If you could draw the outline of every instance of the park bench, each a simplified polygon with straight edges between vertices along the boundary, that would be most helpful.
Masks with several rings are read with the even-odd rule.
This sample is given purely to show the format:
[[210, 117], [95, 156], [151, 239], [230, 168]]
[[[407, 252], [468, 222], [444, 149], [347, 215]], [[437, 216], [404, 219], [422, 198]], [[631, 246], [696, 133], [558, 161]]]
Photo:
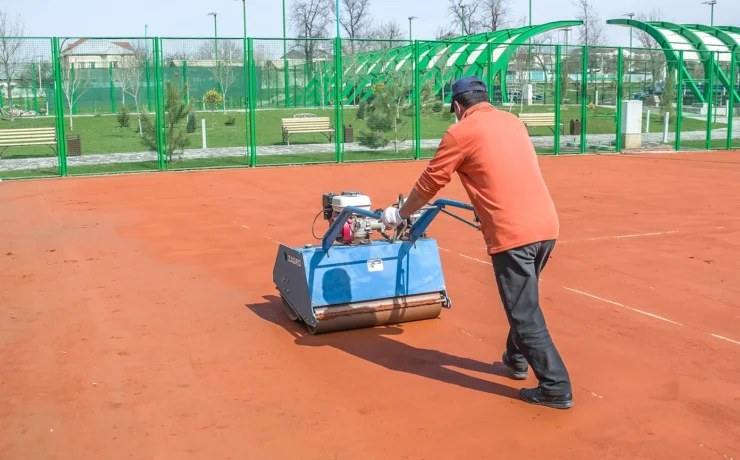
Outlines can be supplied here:
[[0, 159], [7, 148], [11, 147], [32, 146], [49, 146], [52, 150], [56, 152], [57, 141], [56, 134], [56, 130], [53, 126], [49, 128], [19, 129], [8, 129], [0, 130]]
[[317, 117], [312, 114], [298, 114], [291, 118], [281, 118], [283, 142], [289, 145], [290, 137], [295, 134], [309, 134], [316, 133], [325, 135], [331, 143], [334, 133], [334, 129], [331, 125], [330, 117]]
[[[554, 134], [555, 120], [555, 113], [519, 113], [519, 118], [527, 128], [534, 127], [542, 127], [542, 126], [550, 128]], [[564, 133], [564, 123], [560, 124], [561, 133]]]

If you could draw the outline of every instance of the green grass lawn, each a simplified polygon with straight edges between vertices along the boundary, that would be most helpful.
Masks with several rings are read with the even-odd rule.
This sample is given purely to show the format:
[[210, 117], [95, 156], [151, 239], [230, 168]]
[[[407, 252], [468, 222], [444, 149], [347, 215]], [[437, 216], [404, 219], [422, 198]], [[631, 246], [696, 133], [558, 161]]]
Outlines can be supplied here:
[[[71, 130], [69, 117], [65, 118], [66, 135], [80, 135], [83, 155], [102, 153], [143, 152], [150, 150], [140, 140], [136, 127], [136, 115], [132, 114], [129, 128], [120, 128], [115, 116], [74, 117], [75, 131]], [[197, 132], [187, 135], [190, 149], [201, 147], [200, 119], [206, 119], [207, 144], [209, 148], [230, 147], [242, 147], [247, 146], [245, 113], [197, 112]], [[278, 110], [257, 110], [255, 128], [258, 146], [283, 146], [280, 118], [293, 117], [296, 113], [311, 113], [317, 116], [328, 116], [334, 124], [334, 109], [282, 109]], [[601, 134], [614, 133], [617, 127], [613, 109], [598, 107], [588, 110], [587, 134]], [[445, 113], [433, 113], [421, 119], [421, 139], [440, 139], [454, 119]], [[55, 155], [53, 150], [45, 146], [32, 147], [13, 147], [6, 150], [2, 158], [50, 157]], [[0, 129], [47, 127], [54, 127], [54, 118], [28, 118], [15, 120], [12, 124], [7, 120], [0, 120]], [[344, 108], [344, 124], [353, 126], [355, 141], [367, 128], [366, 121], [356, 119], [356, 108]], [[291, 145], [323, 143], [329, 144], [327, 138], [320, 134], [301, 134], [291, 137]], [[568, 124], [571, 119], [580, 119], [580, 106], [562, 106], [561, 119], [568, 133]], [[404, 140], [413, 139], [413, 120], [409, 117], [402, 117], [402, 124], [398, 138]], [[682, 131], [706, 130], [706, 121], [684, 117]], [[552, 131], [547, 126], [529, 129], [531, 136], [553, 136]], [[524, 107], [523, 112], [554, 112], [554, 106], [536, 106]], [[651, 132], [662, 130], [661, 115], [653, 114], [651, 118]], [[231, 117], [235, 118], [234, 126], [226, 126], [225, 121]], [[519, 107], [512, 107], [511, 112], [517, 115], [520, 111]], [[670, 131], [675, 131], [675, 120], [670, 126]], [[715, 128], [722, 128], [724, 124], [715, 124]], [[508, 111], [509, 107], [497, 107]]]

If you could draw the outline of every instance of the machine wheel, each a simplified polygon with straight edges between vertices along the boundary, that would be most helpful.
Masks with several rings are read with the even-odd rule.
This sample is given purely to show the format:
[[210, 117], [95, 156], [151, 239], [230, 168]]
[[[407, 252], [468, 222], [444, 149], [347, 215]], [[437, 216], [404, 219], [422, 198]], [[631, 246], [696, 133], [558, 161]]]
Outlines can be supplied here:
[[286, 314], [292, 321], [299, 322], [301, 321], [300, 317], [297, 315], [285, 297], [281, 296], [282, 302], [283, 307]]

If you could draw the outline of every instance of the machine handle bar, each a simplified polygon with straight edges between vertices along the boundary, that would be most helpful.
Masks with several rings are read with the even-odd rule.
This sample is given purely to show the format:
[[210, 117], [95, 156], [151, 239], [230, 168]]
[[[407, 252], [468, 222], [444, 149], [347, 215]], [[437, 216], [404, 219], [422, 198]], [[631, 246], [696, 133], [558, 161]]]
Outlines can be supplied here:
[[[470, 204], [458, 201], [441, 198], [430, 204], [428, 209], [422, 215], [414, 224], [409, 231], [410, 241], [414, 244], [426, 230], [437, 215], [447, 207], [452, 207], [471, 211], [475, 212], [473, 206]], [[352, 215], [359, 215], [380, 220], [383, 214], [349, 206], [344, 208], [327, 231], [322, 240], [322, 249], [328, 255], [329, 250], [338, 236], [347, 220]], [[445, 210], [445, 213], [450, 215], [455, 218], [479, 229], [478, 226]]]

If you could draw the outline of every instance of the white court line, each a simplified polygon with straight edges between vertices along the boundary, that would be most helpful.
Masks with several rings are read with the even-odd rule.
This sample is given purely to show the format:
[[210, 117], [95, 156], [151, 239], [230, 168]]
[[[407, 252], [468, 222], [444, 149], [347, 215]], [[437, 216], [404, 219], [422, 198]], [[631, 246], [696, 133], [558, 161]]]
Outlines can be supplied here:
[[444, 251], [447, 252], [451, 252], [451, 250], [444, 248], [438, 246], [439, 249]]
[[282, 243], [267, 236], [263, 236], [267, 239], [277, 244], [281, 245]]
[[673, 324], [683, 327], [685, 327], [684, 324], [641, 310], [633, 308], [617, 302], [606, 299], [581, 291], [563, 286], [562, 287], [566, 290], [580, 294], [584, 296], [592, 298], [607, 303], [624, 308], [628, 310], [648, 316], [657, 319]]
[[250, 228], [248, 226], [244, 225], [241, 226], [244, 228], [250, 230]]
[[654, 236], [667, 235], [683, 233], [688, 233], [700, 231], [722, 229], [726, 228], [723, 225], [718, 227], [712, 227], [707, 229], [689, 230], [678, 230], [658, 232], [653, 232], [636, 234], [618, 235], [614, 236], [596, 237], [577, 240], [572, 240], [558, 241], [558, 243], [563, 244], [584, 241], [595, 241], [615, 239], [623, 239], [643, 237]]
[[463, 254], [457, 254], [460, 256], [477, 262], [491, 266], [492, 266], [492, 263], [477, 259]]
[[710, 334], [714, 337], [723, 340], [733, 343], [737, 345], [740, 345], [740, 342], [726, 337], [715, 334]]

